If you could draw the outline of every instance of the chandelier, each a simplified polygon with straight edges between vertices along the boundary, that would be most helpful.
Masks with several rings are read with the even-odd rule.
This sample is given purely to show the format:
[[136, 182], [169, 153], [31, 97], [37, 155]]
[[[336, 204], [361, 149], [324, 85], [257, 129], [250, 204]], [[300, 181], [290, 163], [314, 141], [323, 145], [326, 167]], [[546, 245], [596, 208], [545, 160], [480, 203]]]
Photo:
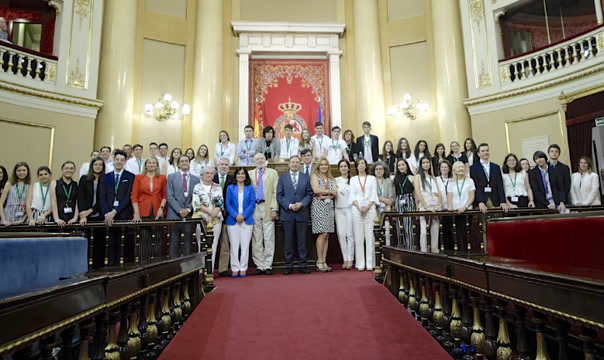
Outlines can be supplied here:
[[154, 105], [150, 104], [146, 104], [144, 108], [147, 115], [155, 117], [158, 120], [162, 121], [170, 119], [176, 119], [181, 118], [190, 114], [190, 106], [186, 104], [183, 105], [179, 114], [180, 103], [172, 99], [172, 96], [169, 94], [164, 94]]
[[429, 108], [427, 104], [421, 102], [417, 99], [412, 99], [411, 94], [405, 94], [402, 102], [397, 104], [393, 104], [388, 110], [388, 115], [392, 116], [399, 115], [403, 115], [410, 120], [415, 120], [417, 117], [422, 115], [427, 112]]

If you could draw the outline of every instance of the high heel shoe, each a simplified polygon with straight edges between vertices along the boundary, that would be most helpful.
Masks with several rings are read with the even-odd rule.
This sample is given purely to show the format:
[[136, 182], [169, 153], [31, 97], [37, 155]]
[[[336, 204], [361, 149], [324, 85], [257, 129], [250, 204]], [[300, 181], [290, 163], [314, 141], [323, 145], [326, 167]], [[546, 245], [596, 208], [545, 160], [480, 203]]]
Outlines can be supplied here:
[[324, 268], [324, 270], [325, 268], [327, 272], [331, 272], [332, 270], [332, 268], [325, 263], [327, 262], [323, 262]]
[[324, 267], [320, 265], [326, 263], [317, 261], [317, 266], [316, 268], [318, 272], [325, 272], [329, 271]]

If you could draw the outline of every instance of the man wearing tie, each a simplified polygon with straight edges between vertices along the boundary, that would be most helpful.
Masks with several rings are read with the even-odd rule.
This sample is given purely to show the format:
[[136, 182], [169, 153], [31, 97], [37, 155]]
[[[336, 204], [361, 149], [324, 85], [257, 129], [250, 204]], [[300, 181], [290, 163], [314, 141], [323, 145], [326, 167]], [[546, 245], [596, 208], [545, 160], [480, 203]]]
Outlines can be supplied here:
[[313, 195], [309, 176], [300, 172], [300, 158], [297, 156], [291, 156], [289, 163], [290, 171], [281, 175], [278, 182], [277, 189], [277, 200], [280, 206], [280, 217], [283, 225], [285, 242], [285, 259], [286, 261], [284, 275], [292, 274], [293, 270], [293, 253], [294, 239], [297, 239], [299, 256], [300, 272], [304, 274], [311, 274], [307, 266], [306, 233], [309, 216], [309, 208]]
[[488, 208], [500, 207], [505, 212], [509, 211], [505, 195], [503, 181], [500, 166], [489, 161], [490, 153], [488, 144], [483, 143], [478, 146], [478, 154], [480, 158], [479, 162], [473, 164], [470, 168], [470, 175], [475, 183], [476, 190], [475, 197], [475, 202], [483, 214], [487, 214]]
[[[219, 246], [220, 246], [219, 261], [219, 275], [229, 277], [228, 270], [230, 258], [230, 245], [226, 223], [223, 222]], [[220, 184], [223, 191], [223, 199], [226, 199], [226, 193], [228, 185], [232, 184], [236, 184], [236, 179], [232, 176], [228, 174], [230, 166], [230, 159], [227, 157], [221, 157], [218, 162], [217, 167], [217, 171], [212, 182]], [[226, 219], [227, 213], [226, 208], [223, 212], [223, 218]]]
[[312, 153], [310, 149], [304, 149], [301, 151], [301, 155], [302, 165], [301, 172], [309, 176], [309, 177], [313, 170], [313, 164], [312, 162], [313, 158]]
[[[189, 172], [189, 158], [186, 156], [181, 156], [178, 161], [179, 171], [168, 175], [166, 189], [166, 195], [168, 204], [167, 219], [172, 220], [190, 219], [192, 215], [192, 198], [194, 186], [201, 181], [195, 176], [191, 176]], [[170, 258], [175, 258], [179, 256], [179, 244], [182, 240], [184, 244], [184, 255], [190, 254], [192, 228], [191, 224], [181, 225], [174, 224], [171, 228], [170, 233]], [[184, 236], [181, 240], [181, 233]]]
[[[100, 195], [101, 207], [104, 217], [104, 221], [107, 226], [111, 227], [115, 220], [130, 220], [133, 215], [133, 208], [131, 202], [131, 193], [135, 175], [123, 169], [126, 162], [126, 153], [122, 150], [115, 150], [114, 154], [113, 165], [114, 169], [105, 175], [105, 180], [100, 183]], [[111, 229], [109, 234], [108, 259], [108, 265], [118, 265], [118, 240], [120, 237], [120, 229]]]
[[256, 206], [253, 214], [254, 220], [252, 243], [252, 258], [257, 270], [252, 275], [262, 275], [260, 274], [272, 275], [272, 265], [274, 257], [275, 241], [274, 222], [278, 217], [277, 211], [278, 207], [276, 196], [277, 183], [279, 177], [276, 170], [265, 167], [266, 159], [263, 153], [258, 153], [253, 157], [257, 167], [249, 173], [253, 187], [254, 185], [256, 200]]

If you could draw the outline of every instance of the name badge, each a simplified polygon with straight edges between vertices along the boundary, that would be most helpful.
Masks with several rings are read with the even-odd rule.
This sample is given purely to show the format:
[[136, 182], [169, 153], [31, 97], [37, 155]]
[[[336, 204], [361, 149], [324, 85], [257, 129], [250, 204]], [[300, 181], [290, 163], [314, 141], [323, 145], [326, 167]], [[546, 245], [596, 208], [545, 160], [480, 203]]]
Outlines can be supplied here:
[[73, 211], [72, 208], [68, 205], [66, 205], [64, 209], [64, 213], [66, 214], [70, 214], [74, 212]]
[[331, 199], [327, 198], [329, 199], [324, 199], [324, 201], [326, 204], [330, 204], [331, 203]]
[[511, 198], [511, 202], [518, 202], [519, 198], [518, 196], [512, 196]]
[[407, 199], [402, 198], [404, 199], [399, 200], [399, 204], [402, 206], [407, 204]]
[[380, 206], [381, 208], [385, 208], [386, 206], [387, 205], [383, 202], [380, 202]]
[[118, 200], [114, 200], [113, 205], [113, 207], [115, 207], [119, 206], [119, 201]]
[[484, 192], [486, 193], [490, 193], [492, 192], [492, 188], [489, 186], [488, 186], [484, 188]]
[[184, 192], [184, 197], [188, 197], [188, 192]]
[[436, 206], [437, 204], [437, 200], [435, 199], [433, 199], [429, 201], [428, 204], [430, 206]]
[[24, 214], [24, 212], [22, 211], [17, 211], [16, 213], [15, 211], [15, 216], [18, 217], [18, 218], [23, 216]]
[[361, 207], [365, 207], [369, 205], [369, 201], [365, 200], [361, 200], [360, 199], [359, 204]]

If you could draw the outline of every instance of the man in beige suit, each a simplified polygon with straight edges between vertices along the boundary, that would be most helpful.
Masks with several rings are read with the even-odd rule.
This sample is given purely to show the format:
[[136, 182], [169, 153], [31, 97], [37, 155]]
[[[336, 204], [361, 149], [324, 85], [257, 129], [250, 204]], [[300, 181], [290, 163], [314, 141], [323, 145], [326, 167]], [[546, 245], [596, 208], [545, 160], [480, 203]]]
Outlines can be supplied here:
[[262, 275], [260, 274], [272, 275], [272, 265], [274, 257], [275, 245], [275, 226], [274, 222], [278, 217], [277, 211], [278, 205], [276, 198], [276, 192], [278, 180], [278, 175], [277, 171], [266, 167], [266, 159], [264, 153], [257, 153], [254, 157], [255, 169], [249, 172], [250, 177], [256, 193], [256, 207], [253, 214], [254, 222], [252, 244], [252, 258], [257, 270], [252, 275]]

